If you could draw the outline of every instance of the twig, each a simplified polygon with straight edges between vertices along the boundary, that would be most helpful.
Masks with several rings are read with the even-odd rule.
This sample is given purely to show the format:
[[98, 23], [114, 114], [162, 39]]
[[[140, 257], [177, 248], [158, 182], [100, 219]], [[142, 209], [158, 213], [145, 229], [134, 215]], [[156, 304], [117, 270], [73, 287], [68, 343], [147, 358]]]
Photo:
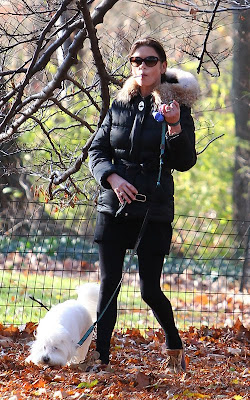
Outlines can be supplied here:
[[14, 232], [20, 227], [21, 227], [26, 224], [29, 224], [30, 222], [30, 220], [26, 219], [22, 221], [21, 221], [12, 227], [7, 231], [3, 233], [6, 237], [7, 236]]
[[49, 311], [49, 308], [43, 304], [43, 303], [36, 299], [32, 296], [29, 295], [29, 298], [34, 301], [38, 303], [40, 306], [44, 308], [48, 311]]
[[212, 31], [213, 27], [214, 17], [215, 19], [217, 9], [218, 9], [220, 2], [220, 0], [217, 0], [216, 4], [213, 11], [212, 16], [208, 25], [208, 29], [203, 45], [203, 49], [200, 57], [199, 58], [200, 60], [197, 70], [198, 75], [200, 72], [204, 57], [205, 54], [207, 54], [213, 62], [217, 68], [218, 70], [218, 66], [215, 62], [211, 56], [208, 52], [206, 48], [209, 36], [211, 31]]
[[77, 121], [81, 123], [81, 125], [87, 127], [92, 134], [94, 131], [92, 127], [85, 121], [77, 115], [68, 110], [68, 109], [61, 104], [59, 100], [53, 97], [50, 98], [50, 99], [54, 104], [58, 106], [58, 108], [66, 114], [70, 116], [71, 118], [76, 120]]
[[199, 152], [197, 152], [197, 155], [199, 155], [204, 152], [209, 145], [214, 141], [217, 139], [218, 139], [223, 136], [225, 135], [223, 134], [220, 135], [210, 140], [204, 148]]

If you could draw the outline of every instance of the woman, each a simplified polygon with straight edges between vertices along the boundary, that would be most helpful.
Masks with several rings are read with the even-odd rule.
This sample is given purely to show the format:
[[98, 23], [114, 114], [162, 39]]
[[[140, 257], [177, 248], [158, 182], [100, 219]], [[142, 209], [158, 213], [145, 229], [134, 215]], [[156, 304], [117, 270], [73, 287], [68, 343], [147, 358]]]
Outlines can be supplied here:
[[[98, 310], [98, 316], [105, 307], [120, 281], [126, 249], [134, 248], [144, 218], [147, 212], [147, 224], [137, 250], [141, 294], [143, 299], [151, 308], [166, 335], [167, 357], [171, 371], [185, 370], [185, 363], [183, 345], [175, 324], [171, 304], [160, 289], [160, 279], [165, 255], [169, 253], [172, 234], [172, 223], [174, 215], [174, 200], [172, 170], [185, 171], [195, 165], [196, 159], [194, 125], [190, 110], [192, 104], [198, 96], [198, 84], [193, 76], [180, 70], [167, 70], [166, 54], [161, 44], [153, 38], [145, 38], [134, 43], [130, 52], [130, 60], [132, 76], [126, 81], [112, 105], [89, 150], [89, 163], [91, 171], [101, 189], [98, 201], [98, 212], [94, 239], [98, 243], [101, 277], [101, 286]], [[100, 355], [101, 363], [107, 365], [109, 361], [110, 341], [117, 317], [117, 293], [97, 325], [97, 335], [96, 348]], [[154, 113], [160, 109], [166, 123], [165, 148], [159, 186], [158, 186], [162, 124], [154, 119]]]

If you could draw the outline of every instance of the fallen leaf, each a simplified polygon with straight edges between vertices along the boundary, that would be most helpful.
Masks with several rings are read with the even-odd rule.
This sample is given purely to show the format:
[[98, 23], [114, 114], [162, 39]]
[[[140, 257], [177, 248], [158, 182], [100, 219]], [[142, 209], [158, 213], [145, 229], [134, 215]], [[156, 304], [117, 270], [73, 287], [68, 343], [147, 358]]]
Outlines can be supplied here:
[[4, 336], [0, 336], [0, 346], [5, 347], [5, 348], [9, 347], [13, 344], [13, 340], [9, 338]]
[[95, 380], [94, 380], [90, 382], [83, 382], [79, 383], [77, 387], [80, 388], [91, 388], [97, 385], [98, 381], [96, 378]]
[[39, 389], [33, 392], [32, 394], [38, 397], [41, 396], [46, 395], [46, 389], [44, 388], [39, 388]]
[[139, 371], [136, 376], [136, 381], [139, 389], [140, 387], [140, 389], [144, 388], [150, 384], [151, 380], [150, 376], [143, 373], [144, 372]]
[[63, 399], [63, 395], [61, 391], [60, 390], [55, 392], [54, 391], [53, 398], [54, 399]]
[[189, 390], [185, 390], [183, 393], [183, 395], [188, 396], [186, 397], [202, 398], [206, 398], [209, 396], [196, 392], [190, 392]]

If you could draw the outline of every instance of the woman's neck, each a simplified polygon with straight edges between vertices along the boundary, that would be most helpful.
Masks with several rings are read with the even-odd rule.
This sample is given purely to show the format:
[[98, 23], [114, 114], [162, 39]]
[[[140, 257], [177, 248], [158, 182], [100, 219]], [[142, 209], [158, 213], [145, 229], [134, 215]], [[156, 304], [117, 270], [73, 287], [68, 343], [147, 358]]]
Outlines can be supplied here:
[[151, 95], [153, 90], [145, 90], [145, 87], [143, 91], [142, 89], [141, 86], [139, 89], [139, 92], [142, 98], [145, 98]]
[[161, 82], [159, 81], [160, 82], [153, 86], [143, 87], [144, 86], [140, 87], [139, 86], [139, 91], [141, 95], [143, 98], [147, 97], [152, 94], [152, 93], [155, 89], [155, 88], [159, 86]]

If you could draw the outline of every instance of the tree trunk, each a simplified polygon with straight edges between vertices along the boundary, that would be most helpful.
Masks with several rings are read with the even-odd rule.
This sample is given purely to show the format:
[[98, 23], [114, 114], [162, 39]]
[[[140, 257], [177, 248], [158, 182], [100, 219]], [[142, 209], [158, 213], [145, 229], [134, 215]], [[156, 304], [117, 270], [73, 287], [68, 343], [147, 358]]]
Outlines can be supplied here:
[[[234, 42], [233, 87], [233, 109], [235, 117], [236, 147], [233, 186], [234, 218], [238, 220], [245, 221], [250, 221], [250, 185], [249, 181], [250, 171], [250, 137], [248, 125], [249, 117], [249, 72], [250, 42], [250, 29], [249, 22], [250, 10], [239, 13], [235, 13], [234, 18]], [[244, 265], [242, 283], [242, 290], [244, 285], [246, 286], [249, 281], [250, 270], [248, 256], [249, 258], [249, 251], [246, 251], [246, 259]], [[247, 239], [249, 235], [246, 231], [247, 224], [238, 223], [238, 229], [241, 240], [245, 234], [245, 247], [250, 246]], [[248, 227], [249, 230], [249, 222]]]
[[[0, 220], [1, 218], [0, 230], [3, 232], [9, 229], [5, 221], [7, 216], [9, 221], [11, 218], [14, 224], [16, 219], [20, 219], [27, 206], [28, 199], [31, 195], [28, 191], [28, 186], [24, 176], [20, 172], [20, 167], [21, 165], [19, 156], [10, 153], [16, 148], [15, 143], [12, 141], [0, 146]], [[8, 153], [12, 154], [8, 155]]]

